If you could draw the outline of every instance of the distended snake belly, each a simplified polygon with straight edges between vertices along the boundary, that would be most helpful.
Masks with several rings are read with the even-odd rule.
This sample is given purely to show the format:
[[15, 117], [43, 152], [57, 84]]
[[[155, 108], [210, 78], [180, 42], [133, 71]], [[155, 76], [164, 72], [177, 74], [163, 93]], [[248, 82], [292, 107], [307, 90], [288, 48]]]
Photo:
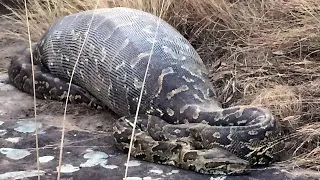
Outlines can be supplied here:
[[[282, 148], [282, 143], [273, 143], [272, 139], [279, 134], [279, 128], [273, 116], [267, 109], [251, 106], [239, 106], [223, 109], [217, 100], [213, 85], [209, 81], [208, 72], [197, 52], [181, 34], [166, 22], [151, 14], [138, 10], [120, 7], [85, 11], [60, 18], [50, 27], [37, 44], [32, 47], [34, 60], [36, 96], [43, 99], [65, 100], [67, 94], [68, 86], [75, 64], [75, 68], [70, 93], [70, 102], [85, 103], [95, 106], [106, 106], [120, 116], [114, 126], [115, 146], [128, 153], [135, 114], [145, 72], [150, 57], [150, 63], [144, 88], [133, 144], [131, 155], [137, 158], [157, 163], [170, 165], [206, 174], [238, 174], [245, 173], [250, 166], [260, 164], [268, 164], [277, 160]], [[16, 58], [12, 59], [8, 72], [10, 81], [19, 89], [33, 95], [30, 54], [27, 49]]]

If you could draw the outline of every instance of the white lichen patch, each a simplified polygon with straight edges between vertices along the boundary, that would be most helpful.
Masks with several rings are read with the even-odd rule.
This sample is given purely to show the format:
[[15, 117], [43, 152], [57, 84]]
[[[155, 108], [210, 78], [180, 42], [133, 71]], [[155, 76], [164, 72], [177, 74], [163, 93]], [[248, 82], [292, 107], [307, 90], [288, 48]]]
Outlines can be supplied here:
[[127, 177], [126, 180], [144, 180], [140, 177]]
[[107, 164], [107, 158], [110, 156], [106, 154], [106, 153], [98, 151], [88, 151], [86, 152], [88, 153], [84, 154], [84, 158], [88, 160], [86, 162], [81, 164], [80, 167], [92, 167], [98, 165], [102, 165], [100, 166], [105, 167]]
[[[61, 173], [72, 173], [77, 171], [81, 169], [80, 168], [72, 165], [70, 164], [65, 164], [61, 166]], [[59, 167], [56, 167], [57, 171], [59, 170]]]
[[166, 173], [166, 175], [170, 175], [174, 174], [179, 173], [179, 170], [173, 170], [170, 172]]
[[3, 91], [9, 91], [14, 90], [14, 87], [11, 85], [3, 83], [0, 83], [0, 90]]
[[160, 180], [160, 178], [145, 177], [141, 178], [142, 177], [127, 177], [127, 179], [125, 180]]
[[7, 172], [3, 174], [0, 174], [0, 180], [15, 179], [22, 179], [31, 177], [35, 177], [39, 175], [41, 176], [45, 174], [45, 171], [39, 170], [41, 171], [35, 170], [31, 170], [29, 171], [21, 171]]
[[7, 130], [0, 130], [0, 136], [4, 136], [7, 132]]
[[143, 180], [160, 180], [160, 178], [154, 178], [147, 176], [149, 177], [143, 177]]
[[155, 174], [159, 174], [157, 175], [163, 174], [163, 170], [157, 169], [151, 169], [153, 170], [149, 170], [149, 172]]
[[40, 129], [41, 127], [42, 129], [42, 125], [41, 123], [37, 123], [33, 121], [21, 121], [17, 122], [17, 124], [18, 126], [15, 128], [13, 129], [15, 130], [22, 133], [32, 133], [36, 131], [36, 128]]
[[99, 159], [106, 158], [110, 157], [105, 153], [100, 151], [91, 151], [89, 152], [85, 154], [84, 153], [84, 158], [89, 159]]
[[105, 166], [100, 165], [103, 167], [107, 169], [113, 169], [120, 168], [116, 165], [103, 165]]
[[[139, 166], [142, 164], [138, 161], [132, 160], [133, 161], [129, 161], [128, 167], [134, 167]], [[126, 166], [127, 166], [127, 163], [123, 164]]]
[[46, 163], [54, 159], [54, 156], [41, 156], [43, 157], [39, 157], [39, 162], [42, 163]]
[[6, 138], [5, 140], [10, 142], [13, 143], [18, 143], [20, 141], [20, 137], [14, 137], [10, 138]]
[[210, 180], [225, 180], [226, 178], [226, 176], [220, 176], [216, 177], [210, 177]]
[[7, 157], [14, 160], [18, 160], [22, 159], [27, 156], [31, 154], [30, 152], [24, 149], [20, 149], [6, 148], [0, 148], [0, 153], [4, 154]]

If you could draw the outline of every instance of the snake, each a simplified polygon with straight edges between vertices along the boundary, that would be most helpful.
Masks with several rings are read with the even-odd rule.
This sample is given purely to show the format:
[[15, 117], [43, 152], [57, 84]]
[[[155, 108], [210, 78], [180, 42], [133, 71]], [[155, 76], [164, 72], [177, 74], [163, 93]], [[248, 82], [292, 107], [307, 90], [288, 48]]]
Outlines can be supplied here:
[[[133, 157], [146, 161], [193, 171], [203, 174], [217, 174], [236, 175], [248, 173], [251, 167], [271, 164], [279, 159], [283, 150], [283, 144], [275, 142], [275, 138], [281, 136], [280, 128], [274, 116], [269, 109], [251, 105], [242, 105], [223, 108], [217, 97], [217, 93], [214, 84], [210, 81], [209, 72], [196, 50], [184, 36], [176, 29], [163, 19], [146, 11], [124, 7], [115, 7], [83, 11], [58, 18], [47, 30], [39, 40], [30, 47], [23, 50], [11, 60], [8, 70], [9, 80], [17, 89], [42, 99], [63, 101], [67, 100], [71, 103], [82, 103], [98, 107], [105, 107], [114, 112], [118, 117], [112, 122], [114, 142], [116, 147], [124, 153], [130, 152]], [[130, 150], [130, 140], [132, 145]]]

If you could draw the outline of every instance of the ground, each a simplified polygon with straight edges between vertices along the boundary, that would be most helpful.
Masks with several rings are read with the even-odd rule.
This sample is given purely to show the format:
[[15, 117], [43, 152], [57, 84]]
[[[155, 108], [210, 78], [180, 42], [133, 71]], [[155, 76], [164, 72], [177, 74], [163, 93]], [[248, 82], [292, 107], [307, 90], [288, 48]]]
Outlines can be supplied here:
[[[37, 123], [34, 122], [33, 100], [32, 96], [19, 91], [8, 83], [8, 79], [6, 70], [11, 58], [15, 55], [17, 51], [21, 50], [26, 44], [20, 41], [14, 41], [2, 38], [0, 46], [0, 105], [0, 147], [0, 179], [37, 179], [37, 174], [40, 173], [42, 179], [56, 179], [58, 162], [61, 133], [61, 124], [63, 117], [63, 103], [41, 100], [37, 100]], [[61, 179], [100, 179], [117, 180], [123, 178], [127, 155], [115, 148], [113, 139], [111, 133], [113, 122], [116, 116], [110, 112], [95, 109], [80, 105], [69, 105], [65, 125], [66, 127]], [[266, 179], [302, 179], [320, 179], [320, 174], [315, 172], [299, 169], [291, 170], [283, 163], [264, 168], [257, 169], [253, 169], [249, 175], [241, 176], [217, 176], [203, 175], [190, 171], [183, 170], [169, 166], [160, 165], [137, 160], [132, 158], [129, 165], [130, 166], [128, 175], [130, 180], [171, 179], [224, 179], [228, 180], [253, 179], [261, 180]], [[38, 132], [39, 146], [39, 154], [40, 172], [37, 171], [37, 166], [35, 146], [35, 127], [39, 128]], [[8, 24], [1, 22], [0, 30], [4, 28]]]

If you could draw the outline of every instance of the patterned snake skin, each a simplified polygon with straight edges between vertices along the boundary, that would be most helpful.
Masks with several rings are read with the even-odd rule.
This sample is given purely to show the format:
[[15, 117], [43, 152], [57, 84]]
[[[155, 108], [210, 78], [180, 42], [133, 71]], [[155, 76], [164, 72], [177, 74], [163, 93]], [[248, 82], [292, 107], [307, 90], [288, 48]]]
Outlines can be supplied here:
[[[208, 72], [196, 51], [180, 33], [164, 21], [146, 12], [127, 8], [112, 8], [86, 11], [64, 17], [56, 21], [33, 48], [35, 71], [36, 97], [45, 99], [66, 100], [68, 85], [77, 58], [79, 58], [75, 71], [71, 87], [70, 102], [90, 104], [94, 106], [106, 106], [122, 118], [116, 121], [114, 128], [114, 135], [116, 146], [127, 153], [132, 133], [133, 123], [144, 75], [154, 42], [154, 46], [142, 99], [131, 155], [139, 159], [183, 168], [206, 174], [237, 174], [246, 173], [251, 166], [258, 165], [266, 165], [277, 160], [282, 149], [281, 143], [273, 143], [274, 138], [279, 135], [279, 128], [271, 113], [267, 109], [251, 106], [240, 106], [223, 109], [217, 101], [214, 89], [208, 78]], [[27, 49], [19, 57], [12, 60], [8, 72], [10, 80], [17, 88], [33, 95], [30, 56]], [[83, 51], [80, 53], [84, 41]]]

